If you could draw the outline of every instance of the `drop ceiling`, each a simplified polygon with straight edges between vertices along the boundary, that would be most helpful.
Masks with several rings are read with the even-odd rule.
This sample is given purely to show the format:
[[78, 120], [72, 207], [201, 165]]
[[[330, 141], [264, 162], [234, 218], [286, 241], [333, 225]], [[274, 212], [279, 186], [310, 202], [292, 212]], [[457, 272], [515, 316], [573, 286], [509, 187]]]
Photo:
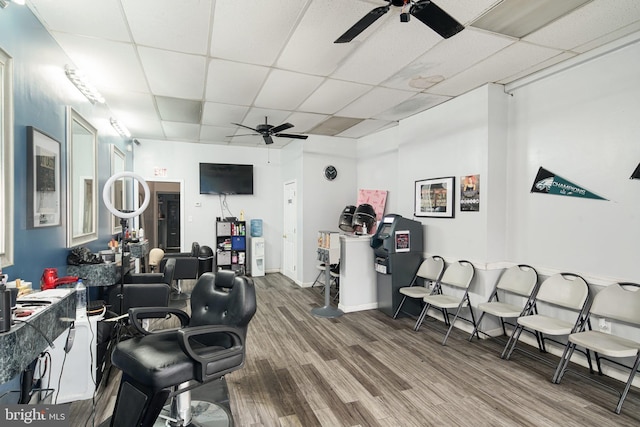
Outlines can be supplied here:
[[[415, 18], [403, 24], [399, 17], [401, 8], [394, 7], [350, 43], [334, 44], [336, 39], [372, 9], [387, 4], [385, 0], [121, 0], [27, 0], [27, 4], [73, 61], [73, 66], [82, 70], [104, 97], [111, 112], [139, 140], [168, 140], [244, 146], [262, 146], [264, 142], [260, 135], [236, 136], [251, 133], [231, 123], [240, 123], [254, 128], [266, 120], [275, 126], [288, 121], [295, 126], [286, 133], [333, 135], [359, 138], [395, 125], [399, 121], [490, 82], [505, 84], [640, 30], [640, 0], [435, 0], [438, 5], [467, 28], [446, 40]], [[555, 4], [566, 4], [558, 18], [550, 14]], [[285, 146], [292, 139], [274, 138], [273, 148]]]

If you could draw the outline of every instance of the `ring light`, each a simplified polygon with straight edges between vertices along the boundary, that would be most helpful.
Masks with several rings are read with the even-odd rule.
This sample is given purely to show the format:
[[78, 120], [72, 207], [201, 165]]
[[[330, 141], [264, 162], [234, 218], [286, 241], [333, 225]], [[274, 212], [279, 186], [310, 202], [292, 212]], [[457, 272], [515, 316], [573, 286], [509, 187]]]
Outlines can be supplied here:
[[[132, 172], [124, 171], [115, 174], [108, 179], [103, 189], [103, 200], [108, 210], [117, 217], [125, 219], [133, 218], [142, 214], [148, 206], [150, 199], [150, 192], [149, 187], [145, 180], [140, 176]], [[111, 200], [111, 187], [115, 181], [121, 178], [124, 178], [129, 177], [138, 181], [143, 187], [145, 195], [142, 205], [136, 210], [132, 212], [123, 212], [115, 208]]]

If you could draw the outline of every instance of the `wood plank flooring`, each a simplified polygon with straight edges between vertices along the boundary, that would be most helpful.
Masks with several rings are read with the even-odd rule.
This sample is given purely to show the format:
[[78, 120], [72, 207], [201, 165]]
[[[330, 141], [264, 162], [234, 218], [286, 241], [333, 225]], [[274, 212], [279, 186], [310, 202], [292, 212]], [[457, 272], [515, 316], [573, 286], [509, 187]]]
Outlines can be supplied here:
[[[315, 318], [310, 310], [325, 303], [317, 287], [302, 289], [279, 273], [253, 279], [257, 288], [258, 310], [249, 329], [245, 368], [226, 376], [231, 407], [236, 427], [271, 426], [420, 426], [640, 426], [640, 391], [633, 387], [619, 416], [612, 412], [618, 400], [617, 394], [568, 373], [559, 385], [552, 384], [550, 380], [558, 360], [556, 356], [544, 355], [553, 366], [547, 365], [517, 351], [508, 362], [499, 358], [503, 346], [497, 340], [467, 341], [467, 333], [454, 329], [445, 347], [440, 344], [444, 332], [443, 323], [429, 319], [417, 333], [412, 330], [414, 320], [409, 318], [395, 320], [376, 310], [349, 313], [335, 319]], [[113, 410], [118, 374], [97, 398], [98, 404], [94, 409], [91, 400], [73, 403], [71, 411], [72, 426], [96, 425]], [[610, 385], [621, 388], [621, 383], [610, 379]], [[93, 425], [90, 412], [97, 414]]]

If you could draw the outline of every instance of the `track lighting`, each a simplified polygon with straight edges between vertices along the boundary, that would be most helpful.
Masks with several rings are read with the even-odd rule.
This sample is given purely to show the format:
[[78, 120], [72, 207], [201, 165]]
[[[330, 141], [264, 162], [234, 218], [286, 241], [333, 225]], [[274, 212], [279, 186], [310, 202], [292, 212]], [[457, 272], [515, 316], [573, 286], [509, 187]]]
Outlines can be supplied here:
[[89, 81], [86, 76], [82, 71], [74, 69], [67, 65], [65, 67], [65, 73], [69, 79], [88, 100], [93, 104], [98, 103], [104, 103], [105, 99], [98, 91]]
[[130, 138], [131, 134], [127, 128], [120, 122], [116, 119], [112, 117], [111, 119], [110, 117], [110, 122], [113, 128], [124, 138]]

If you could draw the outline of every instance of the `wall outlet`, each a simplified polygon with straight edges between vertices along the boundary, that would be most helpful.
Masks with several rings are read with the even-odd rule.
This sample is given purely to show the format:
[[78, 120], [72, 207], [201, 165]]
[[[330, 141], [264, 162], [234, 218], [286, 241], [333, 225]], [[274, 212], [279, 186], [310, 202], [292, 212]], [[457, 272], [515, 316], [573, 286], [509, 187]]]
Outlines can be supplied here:
[[599, 329], [601, 332], [610, 334], [611, 332], [611, 323], [609, 322], [604, 318], [600, 318], [598, 324]]

